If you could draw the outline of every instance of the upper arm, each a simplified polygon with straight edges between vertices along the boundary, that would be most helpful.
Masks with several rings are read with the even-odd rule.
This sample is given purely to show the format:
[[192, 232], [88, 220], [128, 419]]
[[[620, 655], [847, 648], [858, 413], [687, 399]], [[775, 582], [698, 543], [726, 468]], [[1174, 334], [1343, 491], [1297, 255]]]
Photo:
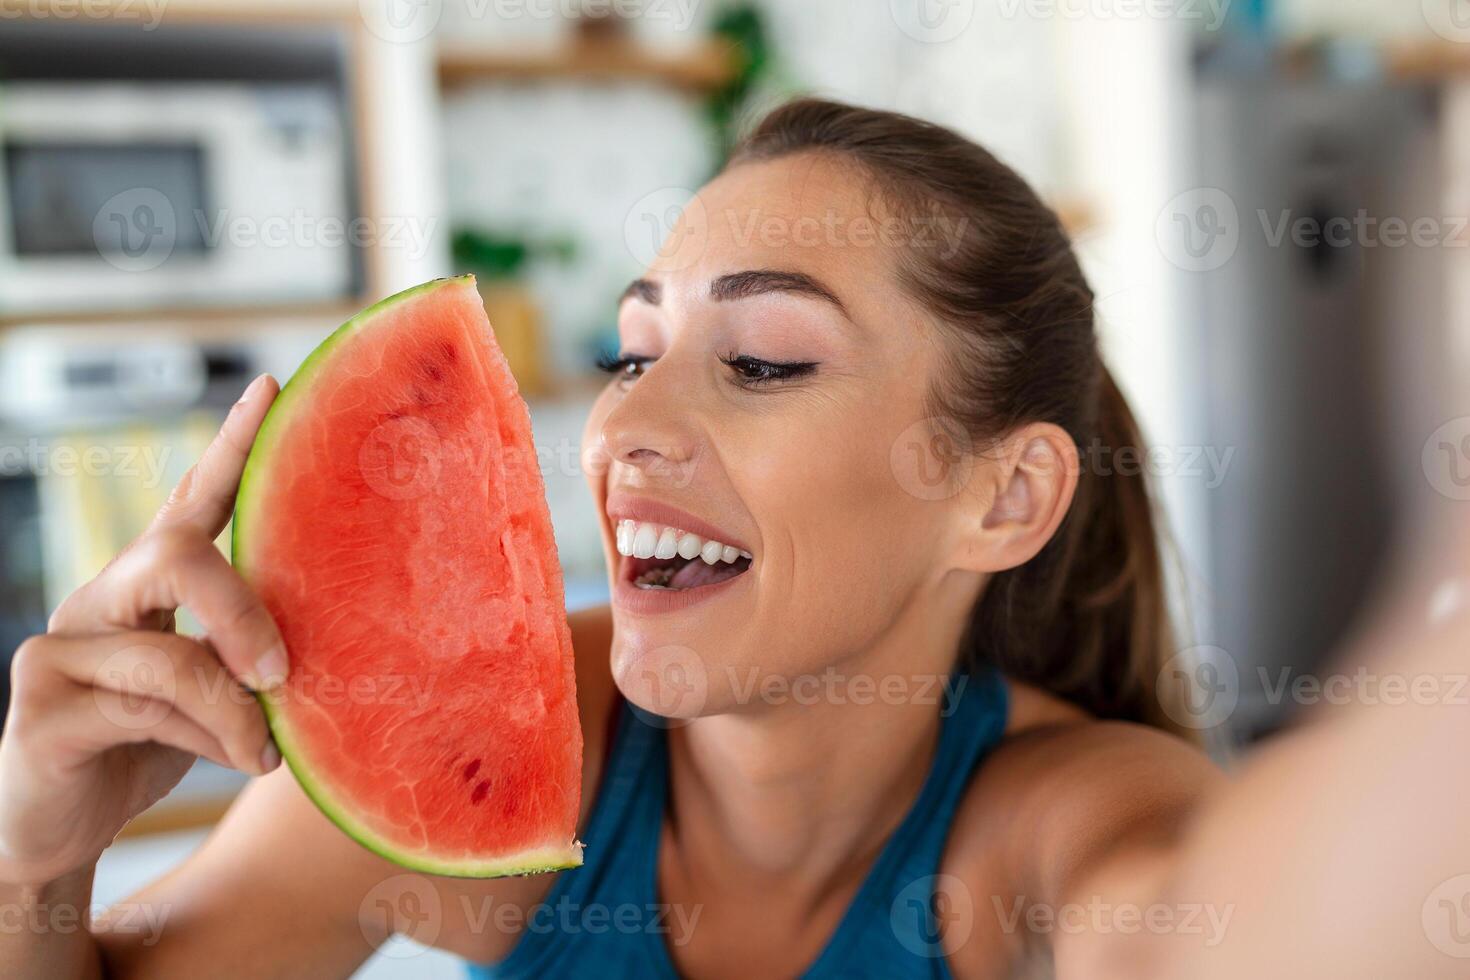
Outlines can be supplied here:
[[[1202, 753], [1171, 734], [1122, 722], [1075, 721], [1022, 732], [998, 749], [977, 776], [956, 819], [960, 838], [952, 846], [954, 862], [972, 892], [977, 938], [971, 945], [970, 975], [988, 975], [979, 967], [996, 962], [985, 950], [1005, 949], [1012, 963], [1027, 959], [1049, 960], [1060, 979], [1108, 977], [1128, 952], [1127, 938], [1143, 925], [1136, 921], [1162, 893], [1171, 857], [1200, 799], [1224, 777]], [[956, 950], [950, 958], [964, 965], [966, 950]]]
[[[544, 897], [555, 878], [551, 875], [480, 880], [443, 877], [407, 870], [365, 849], [332, 824], [306, 796], [286, 766], [251, 782], [201, 848], [175, 869], [130, 898], [126, 907], [146, 910], [153, 929], [139, 930], [133, 917], [99, 925], [96, 933], [110, 975], [161, 980], [196, 977], [207, 963], [209, 976], [347, 977], [389, 935], [383, 924], [391, 917], [398, 929], [425, 943], [483, 963], [500, 959], [511, 950], [520, 932], [499, 927], [496, 910], [506, 905], [528, 907]], [[604, 609], [572, 616], [584, 750], [583, 820], [589, 811], [598, 778], [613, 688], [606, 660], [611, 627]]]

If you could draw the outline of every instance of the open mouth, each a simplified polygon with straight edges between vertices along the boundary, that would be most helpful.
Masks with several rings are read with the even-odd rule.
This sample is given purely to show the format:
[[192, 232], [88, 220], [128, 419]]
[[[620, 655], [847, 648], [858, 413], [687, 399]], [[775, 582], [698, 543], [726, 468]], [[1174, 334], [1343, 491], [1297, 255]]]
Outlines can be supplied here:
[[624, 564], [624, 577], [637, 588], [647, 590], [682, 591], [715, 585], [729, 580], [749, 570], [753, 557], [750, 553], [716, 540], [704, 537], [673, 527], [654, 523], [623, 520], [618, 522], [616, 530], [616, 548], [627, 560]]

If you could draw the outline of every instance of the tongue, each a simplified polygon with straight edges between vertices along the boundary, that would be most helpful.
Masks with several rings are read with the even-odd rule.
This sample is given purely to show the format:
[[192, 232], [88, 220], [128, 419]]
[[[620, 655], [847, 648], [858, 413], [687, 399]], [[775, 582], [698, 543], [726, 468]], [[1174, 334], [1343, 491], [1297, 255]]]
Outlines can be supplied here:
[[741, 558], [733, 563], [719, 562], [713, 565], [708, 564], [699, 558], [694, 558], [676, 570], [669, 580], [668, 587], [674, 589], [687, 589], [714, 584], [726, 580], [743, 571], [748, 564], [748, 560]]

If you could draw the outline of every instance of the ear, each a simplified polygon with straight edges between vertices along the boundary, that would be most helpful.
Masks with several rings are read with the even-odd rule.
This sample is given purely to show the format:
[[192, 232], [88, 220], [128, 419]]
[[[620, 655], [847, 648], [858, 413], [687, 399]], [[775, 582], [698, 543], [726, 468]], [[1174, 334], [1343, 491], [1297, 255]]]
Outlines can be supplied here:
[[1072, 504], [1080, 476], [1079, 455], [1074, 441], [1062, 428], [1049, 423], [1032, 423], [1018, 429], [978, 460], [969, 491], [956, 497], [958, 537], [954, 567], [977, 572], [998, 572], [1019, 566], [1034, 557], [1053, 536]]

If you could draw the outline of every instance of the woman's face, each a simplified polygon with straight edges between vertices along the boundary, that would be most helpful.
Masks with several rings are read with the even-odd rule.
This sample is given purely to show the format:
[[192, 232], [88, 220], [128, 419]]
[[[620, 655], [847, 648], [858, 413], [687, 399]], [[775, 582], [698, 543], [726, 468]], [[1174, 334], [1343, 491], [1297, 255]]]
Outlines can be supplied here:
[[627, 292], [618, 315], [623, 368], [600, 396], [587, 426], [588, 472], [600, 508], [613, 588], [613, 673], [627, 698], [646, 710], [678, 718], [746, 710], [760, 703], [760, 685], [849, 666], [925, 607], [926, 595], [943, 577], [954, 507], [933, 489], [954, 458], [919, 458], [939, 446], [925, 430], [926, 397], [940, 358], [934, 326], [896, 279], [898, 248], [887, 214], [860, 177], [837, 161], [798, 156], [737, 166], [707, 185], [673, 232], [660, 258]]

